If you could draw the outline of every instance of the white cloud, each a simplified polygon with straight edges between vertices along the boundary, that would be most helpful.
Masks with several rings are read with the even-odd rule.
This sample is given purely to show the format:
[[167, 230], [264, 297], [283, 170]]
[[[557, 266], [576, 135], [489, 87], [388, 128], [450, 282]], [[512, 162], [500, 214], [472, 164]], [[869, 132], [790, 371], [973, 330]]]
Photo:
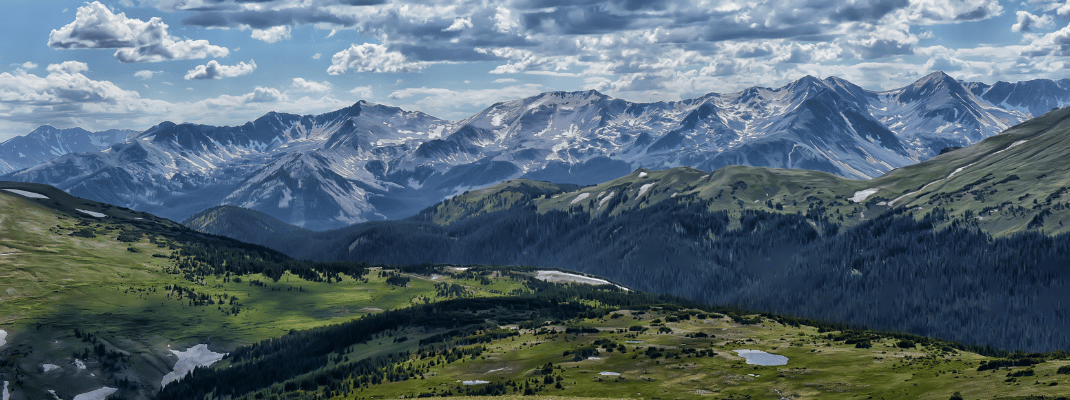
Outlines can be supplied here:
[[1047, 28], [1053, 26], [1053, 20], [1051, 15], [1037, 16], [1027, 11], [1017, 11], [1017, 21], [1011, 28], [1013, 32], [1031, 32], [1033, 28]]
[[156, 71], [146, 70], [142, 70], [135, 73], [134, 76], [141, 79], [145, 80], [152, 79], [155, 74], [157, 73]]
[[322, 56], [322, 54], [320, 53], [315, 53], [311, 58], [315, 60], [319, 60]]
[[359, 86], [349, 91], [349, 93], [355, 95], [360, 98], [367, 99], [373, 97], [373, 92], [371, 86]]
[[332, 64], [328, 69], [328, 73], [332, 75], [340, 75], [351, 69], [360, 72], [415, 72], [420, 70], [424, 67], [418, 63], [410, 62], [401, 52], [389, 51], [385, 45], [365, 43], [358, 46], [354, 44], [349, 48], [335, 54], [332, 58]]
[[[5, 129], [18, 129], [26, 125], [52, 124], [62, 126], [81, 126], [89, 128], [127, 124], [132, 120], [143, 121], [153, 112], [164, 112], [168, 109], [166, 103], [142, 99], [138, 92], [125, 90], [111, 82], [93, 80], [84, 74], [90, 70], [85, 62], [67, 61], [59, 64], [51, 64], [46, 67], [47, 75], [39, 76], [19, 69], [12, 73], [0, 73], [0, 119], [7, 121]], [[9, 134], [20, 132], [3, 132]]]
[[295, 90], [306, 92], [314, 92], [321, 93], [330, 92], [332, 89], [332, 85], [328, 82], [318, 82], [306, 80], [302, 78], [293, 78], [292, 85]]
[[21, 68], [25, 69], [26, 70], [32, 70], [37, 68], [38, 64], [29, 61], [22, 64], [21, 63]]
[[256, 87], [253, 92], [248, 95], [247, 100], [248, 102], [259, 103], [286, 101], [286, 96], [276, 89], [272, 88]]
[[57, 30], [52, 30], [47, 44], [53, 49], [73, 49], [77, 48], [100, 49], [118, 49], [114, 56], [122, 62], [155, 62], [167, 60], [199, 59], [210, 56], [223, 57], [229, 54], [228, 48], [211, 45], [207, 40], [179, 40], [168, 33], [168, 25], [158, 18], [154, 17], [147, 22], [126, 17], [125, 13], [115, 14], [98, 0], [78, 8], [75, 21]]
[[254, 39], [260, 40], [269, 43], [275, 43], [283, 39], [291, 39], [291, 30], [290, 26], [283, 26], [277, 26], [266, 29], [253, 29], [251, 36]]
[[495, 8], [494, 23], [494, 27], [497, 32], [504, 33], [509, 33], [518, 30], [520, 26], [518, 22], [514, 19], [510, 10], [500, 6]]
[[991, 18], [1001, 15], [1004, 10], [998, 1], [988, 0], [915, 0], [898, 16], [907, 22], [927, 25], [973, 21]]
[[233, 66], [221, 65], [215, 60], [211, 60], [205, 65], [199, 65], [192, 70], [189, 70], [185, 76], [185, 80], [200, 80], [230, 78], [250, 74], [256, 69], [256, 63], [251, 59], [249, 63], [241, 62]]
[[448, 27], [443, 30], [445, 32], [461, 31], [468, 28], [472, 28], [473, 26], [470, 18], [456, 18], [452, 24]]
[[1034, 40], [1026, 46], [1021, 53], [1025, 56], [1031, 57], [1054, 56], [1070, 56], [1070, 25], [1067, 26], [1057, 31], [1046, 34]]

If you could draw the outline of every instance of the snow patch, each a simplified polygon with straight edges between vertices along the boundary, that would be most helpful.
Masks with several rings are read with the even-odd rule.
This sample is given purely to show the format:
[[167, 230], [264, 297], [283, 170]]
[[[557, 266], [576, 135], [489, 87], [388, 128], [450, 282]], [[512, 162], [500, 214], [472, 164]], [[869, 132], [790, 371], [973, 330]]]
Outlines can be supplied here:
[[599, 208], [600, 208], [609, 200], [614, 197], [615, 193], [615, 191], [611, 191], [611, 192], [599, 201]]
[[86, 368], [86, 366], [83, 361], [79, 360], [80, 359], [75, 359], [73, 363], [79, 370], [85, 370]]
[[10, 393], [8, 390], [9, 381], [4, 381], [4, 387], [2, 393], [2, 398], [0, 398], [0, 400], [9, 400], [10, 398]]
[[644, 178], [648, 176], [648, 173], [644, 172], [640, 172], [638, 175], [638, 178]]
[[102, 213], [81, 209], [76, 209], [76, 211], [86, 214], [93, 217], [100, 218], [104, 218], [108, 216]]
[[506, 370], [508, 368], [503, 367], [503, 368], [494, 369], [487, 372], [488, 374], [492, 373]]
[[637, 199], [642, 196], [651, 188], [656, 184], [654, 183], [649, 183], [641, 186], [640, 190], [636, 198]]
[[23, 196], [28, 198], [39, 199], [50, 199], [49, 197], [38, 193], [32, 192], [16, 189], [2, 189], [5, 191]]
[[75, 396], [73, 400], [104, 400], [110, 395], [116, 392], [118, 389], [114, 388], [105, 387]]
[[481, 380], [466, 380], [464, 381], [458, 381], [460, 382], [464, 385], [478, 385], [487, 384], [491, 383], [489, 381]]
[[[545, 271], [537, 271], [536, 279], [554, 283], [565, 282], [581, 283], [585, 284], [598, 285], [612, 284], [605, 280], [556, 271]], [[617, 285], [621, 289], [628, 291], [628, 289]]]
[[45, 364], [43, 365], [42, 366], [43, 372], [47, 373], [48, 372], [62, 368], [60, 366], [53, 364]]
[[879, 189], [874, 188], [872, 189], [867, 189], [855, 192], [853, 196], [849, 200], [856, 203], [860, 203], [870, 196], [876, 193]]
[[605, 371], [603, 371], [599, 373], [599, 375], [604, 376], [621, 376], [621, 373], [617, 372]]
[[6, 344], [6, 339], [7, 333], [5, 330], [1, 329], [0, 330], [0, 346], [2, 346]]
[[590, 193], [580, 193], [574, 200], [572, 200], [570, 204], [574, 205], [581, 201], [582, 201], [590, 196]]
[[167, 386], [166, 385], [183, 377], [197, 367], [203, 367], [208, 366], [222, 359], [227, 354], [213, 352], [208, 349], [206, 344], [199, 344], [184, 351], [169, 350], [180, 359], [176, 363], [173, 371], [164, 376], [161, 382], [161, 387]]

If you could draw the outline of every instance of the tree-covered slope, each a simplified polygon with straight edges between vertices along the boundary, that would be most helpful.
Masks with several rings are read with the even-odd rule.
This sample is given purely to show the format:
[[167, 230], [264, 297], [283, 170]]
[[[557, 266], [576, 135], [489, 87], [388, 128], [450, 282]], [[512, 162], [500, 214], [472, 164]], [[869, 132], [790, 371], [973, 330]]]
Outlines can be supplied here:
[[[261, 398], [330, 399], [455, 397], [560, 398], [754, 398], [831, 399], [882, 398], [944, 399], [955, 397], [991, 399], [1030, 395], [1032, 399], [1056, 399], [1070, 382], [1070, 361], [1065, 352], [1014, 354], [988, 351], [984, 356], [960, 344], [906, 334], [861, 330], [770, 314], [754, 314], [731, 309], [706, 307], [679, 299], [625, 291], [609, 286], [557, 286], [534, 280], [535, 270], [478, 266], [463, 273], [484, 277], [509, 276], [526, 283], [509, 296], [493, 300], [462, 298], [367, 316], [357, 321], [299, 332], [237, 349], [216, 366], [202, 370], [162, 391], [160, 399]], [[761, 363], [741, 357], [756, 351], [774, 359]], [[437, 273], [460, 274], [441, 266]]]

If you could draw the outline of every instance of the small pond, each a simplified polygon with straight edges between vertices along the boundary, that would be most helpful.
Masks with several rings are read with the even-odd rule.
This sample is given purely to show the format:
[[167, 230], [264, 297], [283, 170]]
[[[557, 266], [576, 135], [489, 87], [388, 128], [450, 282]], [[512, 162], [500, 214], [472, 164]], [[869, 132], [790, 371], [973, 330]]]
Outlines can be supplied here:
[[734, 350], [738, 355], [746, 359], [746, 364], [751, 364], [756, 365], [767, 366], [786, 365], [788, 361], [788, 357], [769, 353], [758, 350], [742, 349], [740, 350]]

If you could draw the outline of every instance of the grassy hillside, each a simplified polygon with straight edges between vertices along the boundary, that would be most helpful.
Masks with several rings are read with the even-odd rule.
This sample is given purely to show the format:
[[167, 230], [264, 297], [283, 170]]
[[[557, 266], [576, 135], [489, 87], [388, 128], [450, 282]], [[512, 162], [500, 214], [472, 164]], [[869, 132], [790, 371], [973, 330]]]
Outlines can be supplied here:
[[[176, 360], [168, 349], [182, 350], [199, 343], [207, 343], [212, 351], [226, 352], [244, 344], [282, 335], [293, 329], [307, 329], [441, 298], [436, 285], [449, 283], [472, 286], [462, 278], [436, 277], [411, 278], [401, 285], [387, 283], [394, 273], [363, 264], [341, 263], [318, 265], [293, 261], [273, 251], [227, 239], [200, 234], [171, 221], [117, 207], [75, 198], [51, 187], [20, 183], [0, 183], [0, 328], [8, 334], [0, 352], [0, 381], [10, 381], [13, 400], [41, 398], [49, 388], [65, 399], [103, 387], [120, 388], [123, 398], [146, 398], [160, 388], [160, 378], [170, 371]], [[499, 296], [514, 289], [518, 284], [497, 280], [492, 285], [475, 287], [471, 292], [474, 296]], [[74, 367], [78, 358], [86, 368]], [[46, 372], [44, 365], [59, 366]]]
[[[497, 302], [458, 300], [369, 317], [360, 322], [289, 335], [279, 340], [240, 349], [216, 368], [199, 373], [164, 392], [162, 398], [196, 399], [211, 393], [236, 399], [287, 398], [352, 399], [460, 396], [541, 396], [535, 398], [789, 398], [793, 399], [886, 398], [946, 399], [957, 393], [970, 400], [1021, 397], [1056, 399], [1070, 383], [1070, 362], [1065, 353], [982, 356], [964, 349], [961, 345], [908, 335], [854, 330], [773, 315], [746, 314], [734, 310], [705, 308], [637, 293], [623, 293], [610, 287], [560, 290], [529, 279], [525, 289]], [[785, 357], [783, 365], [755, 365], [747, 362], [736, 350], [757, 350]], [[481, 275], [500, 274], [531, 276], [523, 270], [479, 268], [471, 270]], [[287, 361], [297, 353], [317, 360], [297, 366]], [[264, 378], [249, 379], [249, 371], [258, 371]]]

